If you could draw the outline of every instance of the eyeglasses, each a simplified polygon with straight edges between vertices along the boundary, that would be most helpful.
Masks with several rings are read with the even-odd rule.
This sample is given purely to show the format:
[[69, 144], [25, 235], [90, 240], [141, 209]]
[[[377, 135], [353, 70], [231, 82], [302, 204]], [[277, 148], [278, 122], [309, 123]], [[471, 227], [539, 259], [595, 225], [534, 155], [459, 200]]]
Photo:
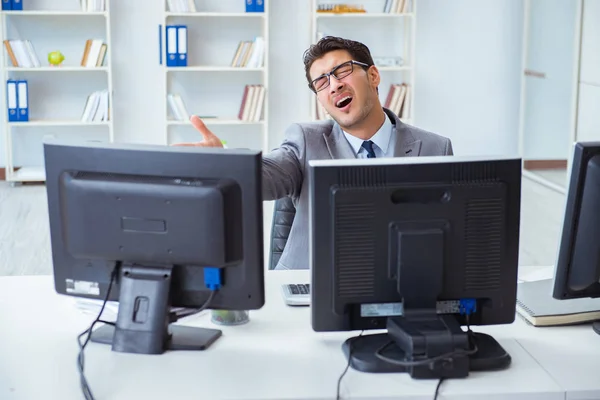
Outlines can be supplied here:
[[350, 60], [339, 65], [334, 68], [328, 73], [326, 73], [318, 77], [308, 84], [309, 88], [316, 93], [326, 88], [330, 85], [330, 76], [334, 76], [338, 80], [342, 79], [349, 75], [353, 72], [353, 66], [358, 65], [365, 68], [369, 68], [369, 65], [358, 61]]

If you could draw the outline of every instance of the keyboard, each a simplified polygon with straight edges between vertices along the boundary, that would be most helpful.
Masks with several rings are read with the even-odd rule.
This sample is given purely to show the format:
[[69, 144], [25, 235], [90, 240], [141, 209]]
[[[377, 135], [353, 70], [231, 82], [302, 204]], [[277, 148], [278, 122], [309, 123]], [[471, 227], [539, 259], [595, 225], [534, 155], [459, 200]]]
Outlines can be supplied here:
[[297, 283], [299, 284], [286, 284], [282, 285], [282, 291], [285, 303], [291, 306], [306, 306], [310, 305], [310, 284]]

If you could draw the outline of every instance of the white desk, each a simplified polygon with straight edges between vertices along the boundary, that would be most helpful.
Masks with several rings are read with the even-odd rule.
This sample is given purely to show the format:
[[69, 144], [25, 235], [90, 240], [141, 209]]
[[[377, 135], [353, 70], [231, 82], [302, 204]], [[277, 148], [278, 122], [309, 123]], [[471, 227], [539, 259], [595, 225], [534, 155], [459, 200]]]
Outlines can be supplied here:
[[[223, 327], [223, 336], [205, 352], [171, 352], [158, 356], [123, 354], [110, 351], [109, 346], [90, 343], [85, 351], [86, 376], [97, 399], [237, 399], [278, 400], [297, 399], [310, 400], [335, 399], [337, 381], [346, 364], [341, 348], [343, 340], [359, 332], [317, 334], [311, 330], [309, 308], [291, 308], [284, 305], [279, 290], [281, 283], [308, 281], [308, 271], [269, 271], [267, 275], [267, 303], [263, 309], [251, 313], [251, 323], [235, 327]], [[0, 400], [51, 399], [82, 399], [76, 366], [77, 335], [88, 326], [93, 317], [82, 313], [74, 307], [73, 299], [55, 294], [51, 277], [0, 277]], [[473, 330], [492, 333], [511, 355], [513, 364], [506, 371], [471, 374], [467, 379], [446, 381], [442, 385], [439, 399], [530, 399], [549, 400], [565, 398], [565, 387], [577, 392], [580, 386], [590, 393], [600, 389], [600, 360], [579, 352], [585, 345], [565, 341], [560, 334], [527, 326], [521, 320], [512, 325]], [[432, 399], [437, 382], [432, 380], [414, 380], [405, 374], [368, 374], [349, 370], [342, 383], [342, 399]], [[555, 354], [554, 359], [549, 354], [543, 364], [555, 362], [562, 352], [577, 354], [589, 361], [586, 368], [570, 373], [598, 377], [596, 386], [585, 386], [579, 381], [568, 384], [558, 379], [549, 366], [542, 367], [528, 352], [535, 354], [537, 350]], [[207, 314], [187, 318], [186, 324], [213, 327]], [[557, 343], [572, 348], [558, 351]], [[580, 332], [590, 342], [584, 327]], [[563, 332], [578, 331], [565, 327]], [[562, 363], [561, 368], [570, 369]]]
[[[565, 327], [532, 327], [520, 318], [510, 327], [514, 327], [514, 336], [525, 350], [534, 357], [537, 361], [567, 393], [566, 400], [600, 400], [600, 336], [593, 331], [590, 324]], [[553, 274], [553, 267], [546, 267], [525, 276], [525, 280], [534, 280], [551, 278]]]

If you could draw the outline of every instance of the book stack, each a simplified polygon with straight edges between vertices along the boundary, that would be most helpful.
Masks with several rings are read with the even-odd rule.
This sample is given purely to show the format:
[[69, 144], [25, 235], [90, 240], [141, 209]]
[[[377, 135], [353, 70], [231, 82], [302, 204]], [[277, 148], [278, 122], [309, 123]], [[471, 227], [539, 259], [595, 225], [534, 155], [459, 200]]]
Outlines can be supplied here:
[[238, 120], [257, 122], [262, 120], [263, 116], [263, 110], [265, 94], [266, 90], [263, 85], [246, 85], [244, 91], [240, 108], [238, 115]]
[[13, 66], [14, 67], [33, 68], [42, 66], [39, 60], [32, 44], [29, 40], [4, 40], [4, 45]]
[[183, 13], [192, 12], [197, 12], [194, 0], [167, 0], [168, 11], [173, 12]]
[[263, 66], [264, 62], [265, 45], [264, 38], [259, 36], [253, 41], [240, 41], [237, 48], [231, 63], [231, 67], [259, 68]]
[[103, 90], [101, 91], [96, 91], [89, 95], [83, 112], [81, 120], [84, 122], [101, 122], [110, 120], [110, 106], [109, 101], [108, 90]]
[[165, 41], [166, 63], [167, 67], [188, 67], [188, 48], [187, 44], [188, 38], [188, 32], [187, 25], [165, 25], [166, 34]]
[[23, 9], [23, 1], [21, 0], [0, 0], [1, 2], [2, 7], [2, 11], [22, 11]]
[[400, 84], [391, 84], [384, 106], [396, 114], [399, 118], [404, 119], [409, 119], [411, 111], [410, 108], [411, 103], [410, 99], [411, 93], [411, 87], [404, 83]]
[[171, 113], [175, 120], [182, 121], [187, 121], [191, 118], [180, 95], [178, 94], [168, 94], [167, 98], [169, 106]]
[[410, 4], [411, 0], [386, 0], [383, 12], [386, 13], [397, 13], [395, 14], [410, 13]]
[[8, 122], [25, 122], [29, 121], [28, 92], [28, 84], [27, 80], [19, 80], [9, 79], [7, 82], [7, 104]]
[[107, 45], [100, 39], [88, 39], [86, 42], [81, 62], [81, 67], [100, 67], [103, 65], [106, 54], [107, 49]]
[[106, 0], [80, 0], [80, 7], [82, 11], [89, 12], [102, 12], [106, 10]]
[[246, 8], [246, 12], [264, 12], [264, 4], [266, 0], [244, 0], [245, 2]]

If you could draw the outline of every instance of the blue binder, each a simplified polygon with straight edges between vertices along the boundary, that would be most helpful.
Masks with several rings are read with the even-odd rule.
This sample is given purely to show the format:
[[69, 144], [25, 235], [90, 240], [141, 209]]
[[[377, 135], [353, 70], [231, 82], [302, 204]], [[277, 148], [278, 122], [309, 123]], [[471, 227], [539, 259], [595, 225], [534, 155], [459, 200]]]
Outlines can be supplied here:
[[28, 84], [26, 80], [17, 80], [17, 86], [18, 118], [18, 122], [24, 122], [29, 121], [28, 96]]
[[254, 12], [255, 6], [255, 0], [245, 0], [246, 13], [247, 12]]
[[167, 67], [175, 67], [178, 65], [177, 42], [177, 26], [173, 25], [166, 25], [166, 44], [165, 48], [166, 52], [166, 63]]
[[264, 2], [267, 0], [253, 0], [255, 4], [254, 7], [254, 11], [257, 12], [264, 12]]
[[23, 9], [23, 0], [10, 0], [12, 4], [11, 5], [11, 9], [14, 11], [22, 11]]
[[2, 0], [2, 10], [4, 11], [8, 11], [12, 10], [12, 0]]
[[9, 79], [7, 82], [7, 104], [8, 118], [8, 122], [18, 122], [18, 102], [17, 83], [15, 80]]
[[187, 34], [188, 30], [186, 25], [177, 25], [177, 66], [182, 67], [186, 67], [188, 64], [188, 55]]

